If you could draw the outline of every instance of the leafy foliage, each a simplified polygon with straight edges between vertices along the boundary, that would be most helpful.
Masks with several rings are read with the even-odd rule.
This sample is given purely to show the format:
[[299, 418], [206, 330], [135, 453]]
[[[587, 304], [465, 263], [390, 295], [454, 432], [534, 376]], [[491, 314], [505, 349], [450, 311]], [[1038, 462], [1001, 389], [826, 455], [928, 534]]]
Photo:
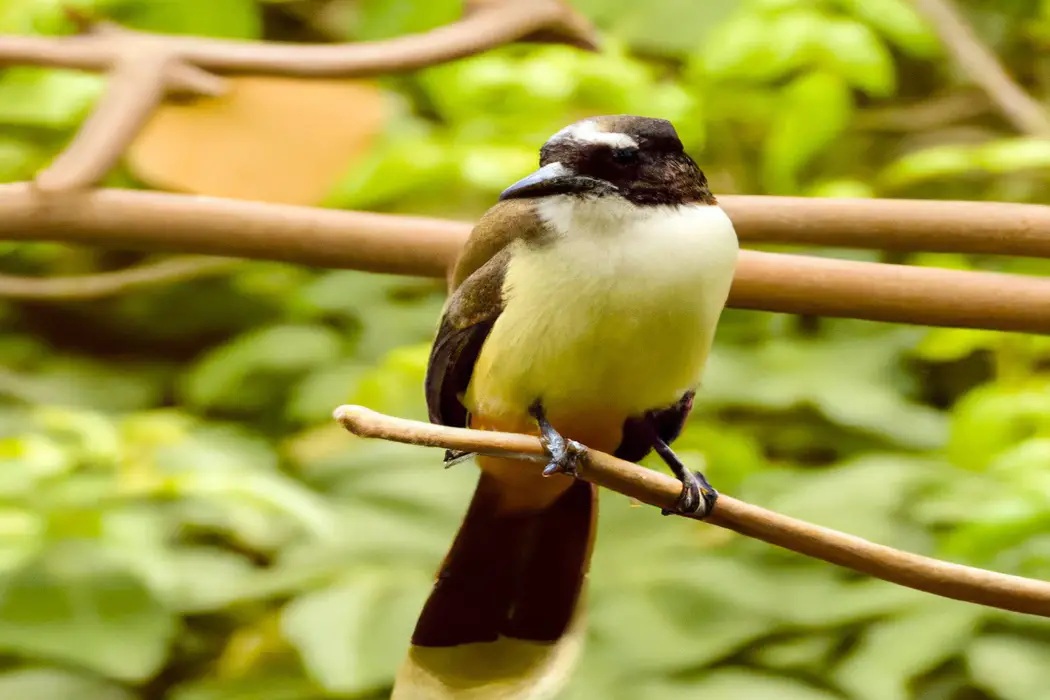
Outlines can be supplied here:
[[[436, 567], [462, 515], [476, 478], [469, 465], [445, 471], [433, 451], [354, 439], [330, 423], [331, 408], [347, 401], [410, 417], [425, 417], [420, 385], [444, 290], [437, 281], [249, 262], [227, 276], [80, 304], [0, 301], [0, 696], [33, 700], [301, 700], [384, 697]], [[380, 82], [391, 107], [383, 135], [363, 154], [347, 149], [347, 173], [329, 186], [326, 206], [474, 218], [506, 184], [535, 167], [537, 146], [554, 130], [586, 114], [631, 112], [671, 118], [718, 191], [838, 196], [898, 196], [1046, 201], [1046, 144], [1019, 137], [985, 108], [913, 119], [916, 101], [971, 94], [945, 69], [941, 48], [906, 0], [731, 0], [724, 2], [578, 0], [575, 4], [607, 30], [607, 52], [596, 56], [557, 46], [516, 46]], [[1050, 576], [1050, 341], [1009, 334], [786, 317], [727, 310], [695, 416], [676, 446], [684, 460], [733, 495], [893, 546], [1038, 578]], [[1034, 700], [1049, 686], [1050, 627], [1042, 621], [937, 599], [656, 513], [604, 493], [585, 659], [564, 698], [732, 697], [741, 700]], [[427, 30], [457, 15], [459, 2], [342, 0], [354, 13], [309, 14], [323, 3], [181, 0], [11, 0], [0, 4], [0, 32], [69, 33], [63, 7], [71, 4], [146, 30], [242, 38], [300, 39], [307, 21], [345, 38], [374, 39]], [[101, 92], [104, 79], [69, 71], [11, 66], [0, 73], [0, 178], [26, 179], [62, 148]], [[1040, 50], [1050, 32], [1050, 3], [963, 3], [978, 30], [1041, 98], [1047, 92]], [[0, 267], [8, 273], [57, 275], [111, 269], [139, 259], [130, 253], [15, 243], [0, 246]], [[913, 254], [888, 261], [1048, 274], [1046, 261]], [[286, 170], [260, 150], [250, 167], [281, 177]], [[878, 253], [810, 250], [812, 254], [880, 260]], [[122, 170], [110, 182], [144, 187]]]

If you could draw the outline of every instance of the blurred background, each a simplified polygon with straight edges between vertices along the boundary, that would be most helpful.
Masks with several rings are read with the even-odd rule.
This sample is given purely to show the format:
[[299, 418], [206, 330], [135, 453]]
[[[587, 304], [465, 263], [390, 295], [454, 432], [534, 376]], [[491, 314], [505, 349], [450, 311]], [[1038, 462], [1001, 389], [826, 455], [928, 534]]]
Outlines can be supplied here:
[[[445, 291], [440, 281], [244, 261], [209, 273], [203, 261], [197, 278], [93, 299], [0, 298], [0, 699], [37, 700], [302, 700], [385, 697], [423, 599], [473, 490], [476, 472], [469, 463], [444, 471], [439, 451], [354, 439], [330, 420], [332, 407], [351, 402], [407, 417], [425, 418], [421, 378]], [[932, 28], [903, 0], [572, 0], [606, 35], [602, 55], [554, 45], [517, 45], [407, 75], [358, 82], [236, 77], [226, 98], [170, 103], [158, 112], [107, 185], [474, 220], [511, 181], [531, 171], [545, 137], [576, 118], [632, 112], [671, 119], [718, 193], [1047, 201], [1050, 142], [1020, 137], [949, 62]], [[1050, 579], [1050, 341], [1038, 336], [937, 329], [728, 310], [695, 412], [676, 449], [728, 494], [894, 547], [1031, 577]], [[749, 700], [1039, 700], [1050, 696], [1050, 623], [913, 592], [632, 504], [616, 493], [603, 493], [601, 527], [593, 568], [589, 644], [566, 700], [685, 698]], [[459, 17], [460, 0], [69, 0], [65, 3], [143, 30], [309, 42], [380, 39], [428, 29]], [[0, 180], [28, 180], [64, 146], [101, 92], [102, 77], [62, 70], [9, 66], [0, 71]], [[1045, 103], [1050, 95], [1050, 1], [959, 0], [959, 9], [1030, 94]], [[0, 273], [23, 276], [83, 275], [152, 262], [145, 254], [52, 244], [2, 242]], [[1047, 275], [1050, 261], [809, 249], [810, 255]], [[0, 0], [0, 33], [70, 33], [60, 0]]]

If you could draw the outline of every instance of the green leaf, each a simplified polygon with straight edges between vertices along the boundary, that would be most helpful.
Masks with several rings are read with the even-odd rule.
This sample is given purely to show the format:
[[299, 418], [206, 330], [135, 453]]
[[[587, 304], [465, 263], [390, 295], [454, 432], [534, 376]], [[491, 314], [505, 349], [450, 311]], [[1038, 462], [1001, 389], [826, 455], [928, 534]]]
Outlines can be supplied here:
[[355, 5], [355, 19], [352, 33], [357, 40], [364, 41], [384, 39], [424, 32], [458, 20], [461, 16], [463, 9], [463, 0], [363, 0]]
[[129, 362], [119, 366], [105, 363], [93, 358], [51, 355], [36, 367], [33, 374], [11, 374], [0, 381], [0, 393], [26, 403], [47, 404], [107, 411], [130, 411], [155, 405], [164, 389], [161, 382], [165, 372], [161, 366], [136, 365]]
[[357, 383], [370, 369], [367, 364], [354, 361], [350, 361], [322, 368], [306, 376], [296, 386], [288, 401], [286, 415], [290, 420], [316, 424], [330, 419], [334, 407], [346, 403], [356, 390]]
[[[777, 511], [794, 515], [831, 528], [841, 529], [879, 543], [913, 551], [929, 550], [931, 546], [928, 536], [904, 515], [903, 508], [912, 494], [936, 481], [946, 468], [938, 464], [891, 454], [867, 454], [832, 469], [812, 471], [794, 478], [791, 483], [781, 485], [776, 494], [763, 499], [767, 506]], [[771, 483], [764, 488], [771, 489], [778, 483], [770, 474], [757, 476], [753, 481], [761, 482], [765, 476]]]
[[977, 329], [937, 328], [931, 330], [914, 349], [915, 356], [931, 362], [950, 362], [963, 359], [977, 351], [995, 348], [1003, 337], [1003, 332]]
[[661, 681], [641, 685], [638, 692], [633, 692], [628, 696], [640, 700], [664, 700], [668, 698], [731, 698], [735, 700], [821, 700], [841, 700], [838, 695], [791, 678], [750, 670], [725, 669], [707, 673], [693, 683]]
[[764, 17], [751, 13], [742, 13], [719, 27], [705, 44], [693, 67], [695, 71], [712, 78], [763, 81], [776, 79], [804, 66], [809, 62], [823, 25], [822, 14], [806, 8], [799, 8], [771, 17]]
[[[704, 597], [712, 610], [728, 610], [765, 619], [767, 625], [823, 628], [847, 625], [912, 608], [924, 599], [922, 593], [878, 580], [843, 581], [834, 570], [826, 568], [808, 568], [766, 567], [708, 554], [695, 559], [674, 564], [654, 561], [651, 556], [646, 557], [654, 567], [653, 577], [667, 579], [691, 591], [691, 596]], [[734, 586], [725, 586], [725, 580], [734, 580]]]
[[627, 42], [631, 47], [649, 54], [674, 55], [692, 51], [695, 47], [705, 45], [722, 27], [724, 19], [736, 11], [740, 3], [734, 0], [706, 5], [703, 12], [695, 12], [694, 0], [663, 0], [659, 2], [639, 3], [632, 0], [573, 0], [572, 6], [586, 16], [606, 33]]
[[[907, 399], [895, 382], [898, 376], [894, 371], [903, 352], [913, 341], [910, 330], [867, 337], [851, 334], [835, 340], [775, 339], [753, 348], [735, 347], [728, 349], [716, 345], [705, 372], [704, 389], [697, 395], [697, 406], [734, 406], [780, 411], [814, 405], [829, 421], [889, 439], [900, 445], [921, 449], [942, 447], [947, 439], [946, 417], [942, 413]], [[849, 372], [828, 371], [832, 367], [850, 367]], [[865, 396], [864, 402], [856, 400], [857, 396]]]
[[201, 547], [181, 547], [169, 550], [137, 551], [131, 564], [136, 568], [172, 609], [183, 614], [200, 614], [210, 612], [220, 612], [225, 607], [239, 602], [244, 593], [252, 591], [254, 567], [243, 557], [220, 549]]
[[108, 13], [115, 21], [138, 30], [170, 34], [185, 34], [236, 39], [256, 39], [261, 37], [262, 23], [259, 7], [251, 0], [164, 0], [160, 1], [116, 0], [111, 3]]
[[952, 600], [931, 598], [924, 605], [905, 616], [879, 623], [868, 629], [857, 647], [835, 670], [834, 677], [856, 700], [909, 700], [912, 696], [909, 690], [912, 679], [958, 654], [965, 646], [981, 620], [987, 613], [979, 606]]
[[298, 651], [311, 677], [330, 692], [353, 693], [376, 689], [389, 684], [404, 653], [416, 616], [426, 594], [425, 578], [412, 572], [392, 570], [363, 570], [357, 572], [344, 584], [305, 595], [286, 606], [281, 617], [281, 631]]
[[27, 495], [44, 479], [71, 471], [76, 465], [75, 455], [58, 442], [44, 435], [31, 433], [23, 436], [0, 438], [0, 459], [4, 466], [0, 474], [0, 491], [4, 496]]
[[[719, 604], [719, 599], [685, 586], [667, 585], [631, 585], [621, 579], [603, 589], [598, 587], [604, 570], [597, 567], [594, 573], [595, 588], [589, 598], [589, 633], [593, 642], [587, 652], [591, 663], [625, 677], [647, 677], [705, 665], [729, 657], [755, 640], [777, 630], [777, 625], [761, 615]], [[705, 622], [702, 631], [694, 625], [696, 611], [701, 611]], [[645, 644], [638, 643], [638, 632], [645, 630]], [[643, 561], [654, 569], [658, 561]]]
[[888, 97], [894, 93], [896, 86], [895, 68], [892, 56], [879, 37], [863, 24], [846, 20], [832, 20], [827, 22], [818, 35], [823, 51], [823, 62], [826, 68], [841, 75], [850, 85], [867, 93], [873, 97]]
[[122, 681], [139, 682], [151, 676], [164, 663], [176, 626], [175, 619], [140, 580], [122, 567], [115, 565], [95, 548], [71, 544], [52, 550], [0, 581], [0, 648], [12, 654], [33, 657], [37, 656], [77, 665]]
[[1034, 380], [1018, 386], [987, 385], [977, 388], [959, 401], [952, 416], [948, 453], [954, 463], [965, 468], [978, 470], [986, 468], [994, 457], [1021, 441], [1043, 431], [1050, 431], [1050, 387], [1046, 380]]
[[837, 3], [868, 24], [899, 47], [906, 53], [914, 58], [927, 59], [934, 58], [940, 54], [940, 43], [932, 27], [921, 17], [907, 0], [836, 0]]
[[[31, 144], [19, 139], [0, 137], [0, 182], [9, 182], [30, 179], [43, 162], [44, 157], [40, 149]], [[0, 91], [2, 91], [2, 83], [0, 83]]]
[[764, 645], [754, 653], [754, 657], [760, 664], [777, 669], [801, 669], [820, 673], [826, 661], [832, 654], [841, 641], [836, 635], [813, 635], [774, 642]]
[[976, 685], [1002, 700], [1032, 700], [1043, 695], [1050, 686], [1050, 645], [1043, 641], [1005, 634], [995, 634], [980, 637], [973, 641], [966, 655], [968, 670]]
[[1000, 174], [1028, 170], [1050, 168], [1050, 142], [1040, 138], [1012, 138], [988, 142], [974, 147], [973, 154], [975, 165], [990, 173]]
[[800, 171], [846, 130], [853, 106], [849, 88], [842, 78], [831, 73], [811, 72], [794, 80], [782, 91], [779, 107], [766, 138], [763, 162], [763, 177], [766, 189], [771, 193], [791, 193], [797, 189]]
[[436, 184], [447, 187], [460, 183], [454, 156], [447, 144], [429, 135], [399, 134], [396, 138], [388, 136], [353, 163], [347, 172], [324, 198], [323, 206], [347, 209], [375, 209], [390, 205]]
[[74, 25], [66, 15], [66, 8], [77, 9], [90, 14], [93, 10], [106, 5], [109, 0], [4, 0], [0, 5], [0, 34], [65, 34], [74, 30]]
[[980, 165], [973, 146], [960, 144], [936, 146], [910, 153], [898, 159], [885, 168], [879, 177], [884, 187], [891, 188], [904, 188], [913, 186], [926, 181], [941, 178], [963, 175], [979, 169]]
[[88, 676], [53, 668], [40, 667], [19, 669], [0, 673], [0, 697], [22, 700], [133, 700], [134, 696], [119, 686]]
[[96, 75], [68, 70], [27, 67], [13, 67], [5, 69], [0, 80], [0, 124], [66, 130], [77, 126], [86, 115], [103, 90], [104, 79]]
[[342, 340], [336, 332], [321, 326], [291, 325], [279, 325], [247, 332], [227, 344], [214, 349], [206, 355], [184, 376], [182, 384], [183, 394], [189, 403], [197, 408], [254, 406], [266, 400], [265, 387], [260, 387], [252, 381], [266, 374], [299, 375], [312, 368], [336, 361], [342, 352]]
[[[224, 678], [207, 678], [191, 681], [177, 686], [166, 696], [166, 700], [319, 700], [325, 693], [307, 679], [297, 676], [278, 676], [264, 675], [260, 676]], [[72, 698], [68, 700], [80, 700]]]
[[849, 179], [839, 179], [815, 183], [807, 192], [805, 196], [831, 198], [872, 198], [876, 196], [875, 190], [870, 183]]
[[366, 406], [384, 413], [425, 420], [426, 408], [421, 388], [430, 352], [430, 343], [400, 348], [392, 351], [372, 370], [360, 378], [354, 393], [350, 398], [350, 402]]

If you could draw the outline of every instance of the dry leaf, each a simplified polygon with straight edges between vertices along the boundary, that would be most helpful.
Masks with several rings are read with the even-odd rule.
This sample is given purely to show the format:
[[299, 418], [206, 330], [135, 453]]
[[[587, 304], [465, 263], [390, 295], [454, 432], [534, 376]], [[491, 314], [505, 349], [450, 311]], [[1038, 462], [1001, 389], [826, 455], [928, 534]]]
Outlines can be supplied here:
[[289, 204], [317, 205], [349, 167], [364, 153], [381, 130], [386, 115], [381, 91], [371, 82], [348, 80], [321, 80], [272, 77], [229, 77], [227, 94], [216, 98], [202, 98], [186, 104], [163, 104], [128, 151], [128, 164], [135, 175], [153, 187], [189, 193]]

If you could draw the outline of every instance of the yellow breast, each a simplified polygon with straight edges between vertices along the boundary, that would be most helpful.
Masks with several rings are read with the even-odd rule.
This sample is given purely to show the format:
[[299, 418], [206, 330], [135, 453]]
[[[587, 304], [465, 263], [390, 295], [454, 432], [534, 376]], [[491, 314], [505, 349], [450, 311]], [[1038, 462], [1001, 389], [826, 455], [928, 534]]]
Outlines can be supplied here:
[[598, 204], [558, 197], [546, 203], [541, 215], [561, 233], [555, 242], [541, 246], [515, 244], [504, 285], [504, 309], [483, 346], [465, 398], [473, 414], [501, 422], [518, 423], [526, 419], [528, 405], [541, 398], [555, 428], [569, 421], [621, 424], [625, 417], [669, 405], [698, 384], [735, 269], [738, 242], [731, 223], [718, 206], [695, 206], [644, 211], [626, 205], [612, 212], [594, 210]]

